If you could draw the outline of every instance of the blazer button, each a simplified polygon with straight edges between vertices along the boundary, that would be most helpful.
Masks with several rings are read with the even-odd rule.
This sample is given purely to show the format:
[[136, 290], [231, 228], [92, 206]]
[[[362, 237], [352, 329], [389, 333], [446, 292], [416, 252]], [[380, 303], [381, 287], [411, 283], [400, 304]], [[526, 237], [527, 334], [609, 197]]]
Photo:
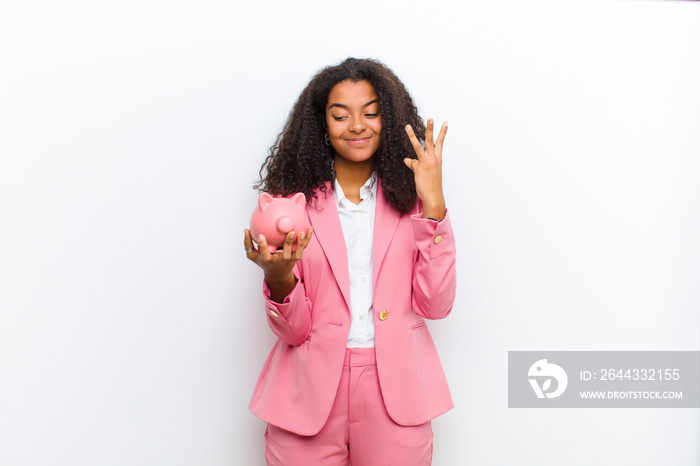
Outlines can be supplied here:
[[441, 240], [442, 239], [440, 235], [436, 235], [438, 236], [435, 236], [434, 241], [435, 244], [438, 244]]
[[277, 317], [280, 315], [274, 310], [270, 309], [270, 315], [272, 315], [273, 317]]
[[382, 310], [379, 315], [379, 319], [382, 321], [386, 320], [388, 316], [388, 311], [386, 310]]

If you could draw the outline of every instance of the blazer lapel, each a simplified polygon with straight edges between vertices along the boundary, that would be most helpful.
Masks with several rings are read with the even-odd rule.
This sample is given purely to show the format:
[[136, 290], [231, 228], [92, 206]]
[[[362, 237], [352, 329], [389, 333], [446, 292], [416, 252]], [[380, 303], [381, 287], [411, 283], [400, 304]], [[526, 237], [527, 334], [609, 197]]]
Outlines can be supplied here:
[[349, 310], [350, 304], [349, 276], [347, 250], [334, 196], [330, 182], [326, 182], [326, 192], [318, 191], [316, 200], [307, 209], [308, 214], [311, 224], [314, 228], [313, 235], [319, 243], [325, 254]]
[[373, 284], [376, 285], [378, 273], [388, 248], [392, 240], [400, 218], [400, 213], [395, 209], [391, 205], [384, 197], [380, 178], [378, 182], [373, 238]]

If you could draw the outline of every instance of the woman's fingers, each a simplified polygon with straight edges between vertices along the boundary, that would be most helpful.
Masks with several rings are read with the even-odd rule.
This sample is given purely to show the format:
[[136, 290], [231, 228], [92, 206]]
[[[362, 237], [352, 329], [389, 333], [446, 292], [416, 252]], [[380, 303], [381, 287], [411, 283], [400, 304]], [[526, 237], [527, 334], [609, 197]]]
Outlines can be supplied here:
[[[410, 125], [405, 126], [406, 132], [413, 147], [419, 161], [435, 158], [441, 159], [442, 148], [447, 130], [447, 122], [443, 123], [443, 124], [436, 140], [434, 140], [434, 121], [431, 117], [427, 122], [426, 129], [425, 150], [422, 146]], [[413, 164], [405, 160], [405, 162], [408, 167], [413, 169]]]
[[303, 251], [305, 250], [309, 243], [313, 232], [313, 228], [309, 227], [306, 232], [300, 232], [298, 236], [297, 241], [296, 249], [294, 252], [294, 257], [297, 261], [301, 259], [303, 255]]
[[252, 251], [246, 252], [246, 256], [251, 260], [255, 261], [256, 257], [259, 253], [255, 249], [252, 238], [252, 235], [249, 229], [244, 229], [244, 249], [248, 250], [252, 249]]
[[253, 245], [252, 236], [249, 229], [244, 229], [244, 247], [247, 249], [253, 248]]
[[434, 127], [434, 120], [430, 117], [427, 122], [426, 130], [426, 134], [425, 145], [426, 149], [425, 151], [428, 156], [434, 149], [433, 133]]
[[442, 192], [442, 151], [447, 129], [447, 122], [443, 123], [435, 141], [435, 121], [431, 118], [426, 121], [425, 144], [425, 150], [421, 147], [420, 142], [410, 125], [405, 126], [410, 141], [418, 157], [414, 158], [404, 158], [405, 165], [413, 171], [417, 194], [423, 202], [425, 210], [430, 204], [430, 212], [434, 212], [433, 218], [444, 218], [444, 196]]
[[[297, 234], [294, 232], [289, 232], [286, 236], [281, 250], [270, 252], [268, 243], [264, 235], [259, 235], [258, 240], [258, 249], [256, 250], [253, 243], [251, 231], [247, 229], [244, 230], [244, 246], [248, 249], [253, 248], [253, 251], [247, 253], [247, 257], [266, 271], [271, 271], [288, 269], [292, 267], [294, 263], [302, 258], [303, 251], [308, 245], [312, 236], [313, 228], [309, 227], [306, 232], [301, 232]], [[292, 251], [294, 244], [296, 244], [296, 250]]]
[[287, 260], [291, 259], [292, 255], [292, 249], [294, 241], [296, 235], [293, 231], [286, 234], [285, 240], [283, 244], [282, 259]]
[[[427, 120], [426, 130], [425, 149], [422, 147], [411, 126], [407, 125], [405, 128], [411, 143], [417, 155], [417, 159], [421, 164], [425, 161], [434, 161], [441, 162], [442, 158], [442, 149], [447, 130], [447, 122], [443, 123], [436, 140], [434, 142], [434, 120], [431, 118]], [[415, 165], [410, 158], [405, 158], [404, 162], [408, 167], [415, 171]]]
[[258, 240], [259, 250], [263, 260], [266, 262], [270, 262], [271, 258], [272, 260], [272, 255], [269, 250], [268, 246], [267, 241], [264, 235], [260, 234]]
[[298, 234], [296, 248], [294, 252], [294, 256], [295, 260], [300, 260], [302, 257], [303, 251], [305, 247], [305, 244], [306, 232], [301, 232]]
[[444, 141], [448, 127], [448, 123], [449, 122], [445, 121], [442, 126], [435, 145], [435, 154], [438, 159], [441, 160], [442, 150]]
[[419, 160], [423, 160], [425, 152], [424, 151], [411, 126], [407, 125], [405, 128], [410, 141]]

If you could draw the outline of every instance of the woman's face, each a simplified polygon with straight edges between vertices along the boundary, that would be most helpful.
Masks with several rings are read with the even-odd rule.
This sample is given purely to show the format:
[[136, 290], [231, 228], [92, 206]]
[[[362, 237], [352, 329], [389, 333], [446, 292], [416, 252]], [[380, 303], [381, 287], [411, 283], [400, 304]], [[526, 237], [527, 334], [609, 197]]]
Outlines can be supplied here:
[[331, 144], [338, 156], [353, 162], [363, 162], [371, 159], [379, 147], [382, 126], [377, 97], [371, 84], [367, 80], [357, 81], [344, 80], [335, 85], [329, 94], [326, 109], [326, 123]]

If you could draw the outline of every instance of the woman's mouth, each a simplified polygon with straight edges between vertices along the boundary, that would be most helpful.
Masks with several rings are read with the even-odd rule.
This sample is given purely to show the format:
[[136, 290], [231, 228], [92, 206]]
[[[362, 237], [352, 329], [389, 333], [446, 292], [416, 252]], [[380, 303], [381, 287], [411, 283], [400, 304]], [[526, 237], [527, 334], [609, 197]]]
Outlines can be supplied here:
[[369, 137], [365, 138], [345, 139], [346, 142], [351, 145], [361, 145], [366, 143], [370, 141], [371, 137]]

